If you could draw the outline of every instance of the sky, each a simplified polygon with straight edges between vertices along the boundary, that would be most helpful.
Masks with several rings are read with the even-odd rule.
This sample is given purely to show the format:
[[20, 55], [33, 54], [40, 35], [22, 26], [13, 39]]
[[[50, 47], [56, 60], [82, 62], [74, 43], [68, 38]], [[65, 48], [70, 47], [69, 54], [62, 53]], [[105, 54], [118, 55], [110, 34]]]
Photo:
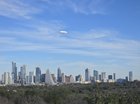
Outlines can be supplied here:
[[118, 79], [119, 78], [123, 78], [128, 75], [128, 71], [133, 71], [134, 79], [140, 79], [140, 0], [0, 0], [0, 74], [7, 72], [11, 72], [12, 68], [11, 63], [13, 61], [17, 63], [18, 70], [20, 70], [20, 66], [26, 65], [28, 71], [34, 71], [36, 66], [40, 67], [43, 73], [48, 69], [52, 72], [56, 74], [58, 66], [63, 72], [68, 75], [72, 74], [75, 75], [81, 74], [84, 75], [84, 69], [89, 68], [92, 74], [93, 70], [98, 70], [100, 74], [101, 72], [105, 72], [109, 75], [115, 72]]

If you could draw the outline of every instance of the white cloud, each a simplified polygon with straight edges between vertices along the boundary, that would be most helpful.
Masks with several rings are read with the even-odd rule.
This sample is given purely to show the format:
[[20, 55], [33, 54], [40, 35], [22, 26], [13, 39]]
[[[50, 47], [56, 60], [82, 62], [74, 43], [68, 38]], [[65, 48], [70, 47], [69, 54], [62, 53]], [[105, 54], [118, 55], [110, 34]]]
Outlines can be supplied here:
[[[33, 17], [32, 15], [34, 14], [38, 14], [43, 11], [59, 11], [60, 9], [61, 13], [63, 10], [69, 9], [75, 12], [75, 13], [90, 14], [106, 14], [106, 8], [109, 4], [112, 1], [110, 0], [109, 1], [103, 0], [79, 0], [81, 1], [75, 0], [62, 0], [64, 1], [58, 0], [45, 0], [30, 2], [31, 1], [14, 0], [0, 0], [0, 15], [3, 16], [11, 18], [17, 18], [19, 19], [21, 17], [27, 19], [29, 19]], [[44, 6], [45, 4], [41, 2], [44, 1], [46, 2], [46, 9]], [[37, 3], [40, 2], [39, 4]]]
[[93, 1], [89, 0], [85, 1], [87, 0], [81, 0], [80, 2], [76, 2], [76, 3], [72, 1], [69, 1], [70, 5], [69, 4], [70, 8], [72, 8], [75, 12], [79, 13], [88, 14], [104, 14], [105, 12], [103, 8], [104, 8], [102, 4], [103, 2], [103, 0], [102, 1], [100, 0], [91, 0]]
[[72, 34], [76, 34], [70, 37], [80, 39], [89, 40], [97, 39], [106, 38], [110, 38], [116, 36], [118, 33], [116, 31], [110, 30], [97, 30], [91, 29], [91, 30], [84, 32], [72, 32]]
[[38, 9], [32, 6], [33, 5], [28, 5], [27, 3], [23, 2], [20, 0], [0, 0], [0, 15], [3, 16], [12, 18], [16, 18], [20, 17], [28, 19], [32, 17], [30, 16], [35, 13], [37, 13], [41, 10], [39, 9]]
[[63, 34], [68, 34], [68, 32], [63, 30], [61, 30], [60, 33]]
[[41, 0], [44, 1], [49, 5], [51, 6], [49, 7], [59, 7], [57, 6], [61, 7], [58, 9], [63, 9], [64, 7], [68, 9], [70, 9], [77, 13], [88, 14], [106, 14], [106, 9], [111, 2], [113, 0], [79, 0], [81, 1], [77, 0], [62, 0], [64, 1], [56, 0]]
[[[112, 59], [110, 58], [119, 59], [138, 59], [140, 58], [139, 53], [140, 55], [140, 42], [135, 40], [126, 39], [122, 39], [118, 38], [119, 33], [115, 31], [109, 30], [94, 30], [92, 29], [86, 32], [70, 32], [66, 35], [59, 34], [62, 33], [67, 33], [65, 26], [62, 25], [57, 22], [58, 23], [47, 23], [33, 24], [29, 26], [33, 29], [27, 29], [21, 30], [23, 29], [4, 30], [0, 30], [1, 35], [0, 38], [0, 45], [1, 49], [0, 51], [20, 51], [24, 50], [29, 51], [46, 51], [52, 53], [53, 53], [73, 54], [78, 55], [91, 56]], [[22, 38], [22, 41], [19, 40]]]

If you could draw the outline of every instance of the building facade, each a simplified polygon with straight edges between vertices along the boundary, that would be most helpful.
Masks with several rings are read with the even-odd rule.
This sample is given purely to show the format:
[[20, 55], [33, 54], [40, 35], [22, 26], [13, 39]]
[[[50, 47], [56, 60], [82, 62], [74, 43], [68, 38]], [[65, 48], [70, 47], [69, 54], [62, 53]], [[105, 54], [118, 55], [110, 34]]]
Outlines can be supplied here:
[[46, 71], [45, 79], [45, 83], [48, 85], [55, 85], [55, 84], [52, 77], [51, 72], [50, 74], [49, 70]]
[[85, 81], [90, 81], [90, 71], [87, 67], [87, 69], [85, 69]]
[[22, 85], [26, 84], [26, 66], [24, 64], [22, 67], [21, 65], [20, 72], [20, 81]]
[[12, 81], [13, 83], [17, 83], [17, 70], [16, 63], [12, 62], [12, 74], [11, 72], [12, 76]]
[[131, 70], [129, 73], [129, 81], [133, 81], [133, 72]]
[[36, 67], [36, 69], [35, 73], [36, 71], [35, 76], [35, 83], [37, 84], [41, 82], [41, 69], [38, 67]]
[[106, 72], [102, 72], [101, 75], [101, 80], [102, 82], [106, 82]]
[[95, 81], [98, 81], [99, 79], [98, 71], [97, 70], [93, 70], [93, 76]]
[[57, 82], [61, 83], [62, 81], [62, 75], [61, 70], [62, 69], [58, 68], [57, 73]]

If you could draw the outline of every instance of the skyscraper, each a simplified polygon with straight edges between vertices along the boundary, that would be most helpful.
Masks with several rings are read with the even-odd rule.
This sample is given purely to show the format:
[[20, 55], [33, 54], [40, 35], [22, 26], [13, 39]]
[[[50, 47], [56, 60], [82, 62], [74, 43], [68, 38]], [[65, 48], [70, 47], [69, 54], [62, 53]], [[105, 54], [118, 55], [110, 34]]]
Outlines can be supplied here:
[[70, 83], [74, 83], [75, 81], [74, 82], [74, 78], [71, 74], [70, 77]]
[[29, 76], [26, 76], [26, 84], [30, 84], [29, 80]]
[[38, 67], [36, 67], [36, 74], [35, 79], [35, 83], [40, 83], [41, 81], [41, 69]]
[[12, 62], [12, 74], [11, 72], [12, 76], [12, 81], [13, 83], [17, 83], [17, 70], [16, 63]]
[[7, 85], [8, 83], [8, 73], [6, 72], [4, 72], [4, 84]]
[[113, 75], [108, 75], [108, 77], [107, 82], [111, 83], [114, 82], [113, 77]]
[[128, 83], [128, 76], [126, 76], [125, 79]]
[[6, 85], [11, 84], [11, 76], [9, 72], [5, 72], [3, 78], [4, 76], [4, 84]]
[[70, 76], [65, 75], [65, 82], [66, 84], [70, 83]]
[[99, 75], [99, 81], [101, 81], [102, 80], [101, 75], [100, 73]]
[[62, 75], [61, 70], [62, 69], [58, 68], [57, 73], [57, 82], [61, 83], [62, 81]]
[[51, 75], [48, 69], [46, 72], [46, 77], [45, 75], [46, 79], [45, 77], [45, 83], [49, 85], [55, 85], [55, 84]]
[[108, 75], [108, 80], [112, 80], [112, 75]]
[[113, 73], [113, 79], [115, 82], [116, 78], [116, 73]]
[[2, 74], [2, 78], [1, 81], [2, 79], [2, 84], [4, 84], [4, 74]]
[[76, 82], [82, 82], [83, 81], [82, 76], [83, 75], [79, 75], [75, 77]]
[[106, 82], [106, 72], [102, 72], [101, 75], [101, 80], [102, 82]]
[[98, 71], [97, 70], [93, 70], [93, 76], [95, 81], [99, 80], [99, 79], [98, 76], [99, 78]]
[[65, 76], [63, 72], [62, 75], [62, 83], [65, 83]]
[[52, 78], [55, 83], [57, 82], [56, 79], [55, 74], [51, 74]]
[[22, 86], [24, 84], [26, 84], [26, 66], [24, 64], [22, 67], [21, 65], [20, 72], [20, 78]]
[[29, 84], [34, 84], [34, 72], [29, 72]]
[[41, 77], [41, 82], [45, 83], [46, 74], [42, 74]]
[[129, 81], [133, 81], [133, 72], [131, 70], [129, 73]]
[[85, 70], [85, 81], [90, 81], [90, 72], [88, 68], [86, 69]]

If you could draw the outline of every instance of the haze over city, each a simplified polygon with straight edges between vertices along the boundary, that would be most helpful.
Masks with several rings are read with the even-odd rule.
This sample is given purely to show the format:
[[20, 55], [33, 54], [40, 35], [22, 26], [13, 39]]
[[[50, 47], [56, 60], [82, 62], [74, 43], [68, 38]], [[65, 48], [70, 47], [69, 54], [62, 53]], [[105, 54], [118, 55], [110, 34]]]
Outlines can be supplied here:
[[6, 72], [12, 72], [12, 67], [11, 63], [12, 61], [16, 62], [18, 70], [19, 72], [21, 65], [26, 65], [27, 71], [34, 71], [36, 67], [40, 67], [43, 74], [48, 69], [53, 73], [57, 74], [57, 68], [60, 67], [62, 71], [68, 75], [72, 74], [73, 75], [84, 74], [85, 69], [88, 68], [92, 71], [97, 70], [100, 72], [105, 72], [109, 74], [116, 73], [116, 78], [123, 78], [127, 75], [129, 71], [133, 71], [133, 79], [137, 79], [140, 80], [140, 19], [140, 0], [131, 1], [133, 0], [80, 0], [80, 2], [77, 0], [27, 0], [29, 1], [21, 0], [0, 0], [0, 75]]

